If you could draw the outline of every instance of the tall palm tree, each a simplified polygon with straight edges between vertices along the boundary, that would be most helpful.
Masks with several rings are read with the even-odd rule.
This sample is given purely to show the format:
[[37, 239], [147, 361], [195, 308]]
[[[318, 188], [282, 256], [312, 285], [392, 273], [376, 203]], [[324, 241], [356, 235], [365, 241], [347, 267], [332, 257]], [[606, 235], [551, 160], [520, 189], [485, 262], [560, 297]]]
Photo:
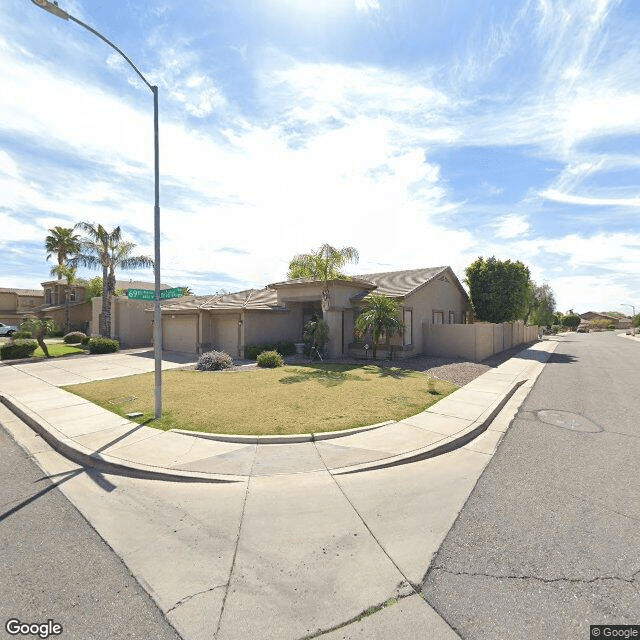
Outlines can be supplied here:
[[[53, 227], [55, 228], [49, 229], [50, 235], [47, 235], [45, 241], [45, 247], [48, 254], [45, 258], [48, 260], [55, 254], [57, 258], [58, 266], [62, 266], [66, 264], [68, 256], [77, 253], [80, 249], [80, 240], [79, 236], [73, 233], [74, 229], [58, 226]], [[60, 273], [58, 279], [63, 277]]]
[[366, 299], [366, 306], [364, 310], [357, 318], [355, 324], [356, 331], [361, 335], [370, 332], [373, 345], [373, 358], [375, 361], [377, 348], [381, 338], [384, 336], [388, 345], [392, 336], [401, 332], [404, 327], [404, 325], [399, 318], [400, 312], [400, 306], [396, 301], [383, 294], [378, 294], [372, 293]]
[[70, 300], [72, 288], [75, 288], [77, 281], [77, 269], [78, 268], [63, 264], [54, 266], [51, 270], [51, 275], [57, 275], [59, 280], [63, 277], [66, 278], [65, 305], [65, 333], [70, 332]]
[[353, 247], [346, 247], [339, 249], [325, 243], [316, 251], [312, 251], [307, 254], [298, 254], [289, 262], [288, 278], [291, 279], [308, 277], [323, 280], [325, 284], [322, 295], [323, 310], [328, 308], [329, 302], [328, 280], [349, 278], [339, 270], [348, 262], [357, 263], [359, 259], [358, 251]]
[[132, 256], [133, 251], [136, 247], [135, 243], [123, 241], [121, 230], [119, 226], [109, 232], [104, 226], [81, 221], [74, 226], [85, 233], [87, 237], [81, 239], [80, 250], [69, 262], [74, 266], [80, 265], [91, 268], [102, 269], [103, 292], [102, 297], [102, 316], [100, 326], [100, 335], [110, 338], [111, 332], [111, 299], [115, 292], [116, 284], [115, 272], [116, 268], [128, 270], [149, 267], [153, 267], [153, 260], [147, 256]]

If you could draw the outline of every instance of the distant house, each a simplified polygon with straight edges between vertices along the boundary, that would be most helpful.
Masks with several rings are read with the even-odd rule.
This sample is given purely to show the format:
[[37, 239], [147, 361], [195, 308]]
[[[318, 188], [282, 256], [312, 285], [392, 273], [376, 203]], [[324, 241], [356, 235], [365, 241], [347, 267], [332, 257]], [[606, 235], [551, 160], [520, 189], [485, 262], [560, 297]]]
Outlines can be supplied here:
[[23, 289], [17, 288], [0, 288], [0, 322], [11, 325], [19, 326], [22, 320], [25, 315], [31, 313], [34, 308], [42, 305], [44, 296], [42, 290]]
[[[162, 304], [163, 344], [165, 349], [197, 354], [212, 350], [223, 350], [235, 357], [243, 357], [245, 346], [273, 341], [302, 342], [304, 324], [315, 315], [322, 316], [329, 326], [329, 342], [327, 346], [330, 357], [336, 358], [364, 354], [363, 343], [354, 338], [355, 321], [371, 293], [386, 294], [400, 303], [404, 332], [391, 340], [396, 357], [405, 357], [423, 353], [423, 324], [459, 324], [468, 322], [470, 307], [468, 295], [449, 266], [438, 267], [358, 275], [346, 280], [338, 279], [329, 281], [327, 286], [323, 280], [304, 278], [273, 283], [262, 289], [253, 289], [225, 295], [195, 296], [168, 301]], [[326, 285], [329, 292], [328, 300], [322, 298]]]
[[[59, 328], [64, 329], [67, 298], [67, 292], [69, 296], [69, 315], [70, 331], [81, 331], [88, 334], [97, 335], [101, 310], [101, 297], [96, 297], [91, 302], [87, 300], [86, 282], [75, 283], [68, 289], [66, 278], [41, 282], [42, 290], [0, 289], [0, 305], [17, 305], [15, 313], [7, 316], [7, 320], [0, 319], [0, 321], [19, 326], [28, 316], [51, 319]], [[151, 321], [143, 311], [145, 304], [131, 305], [136, 308], [140, 307], [141, 311], [132, 315], [129, 309], [125, 312], [121, 301], [134, 303], [119, 295], [112, 301], [115, 313], [112, 313], [112, 335], [118, 336], [117, 330], [122, 318], [127, 325], [126, 335], [136, 335], [134, 346], [151, 344]], [[116, 289], [126, 292], [129, 288], [144, 289], [154, 289], [154, 283], [128, 280], [116, 282]], [[162, 290], [170, 285], [161, 285]], [[19, 292], [11, 297], [14, 292]], [[8, 292], [5, 296], [2, 292]]]
[[606, 322], [613, 325], [615, 329], [625, 329], [631, 327], [631, 318], [627, 317], [622, 317], [589, 311], [580, 315], [581, 320], [589, 324], [595, 320], [597, 321]]

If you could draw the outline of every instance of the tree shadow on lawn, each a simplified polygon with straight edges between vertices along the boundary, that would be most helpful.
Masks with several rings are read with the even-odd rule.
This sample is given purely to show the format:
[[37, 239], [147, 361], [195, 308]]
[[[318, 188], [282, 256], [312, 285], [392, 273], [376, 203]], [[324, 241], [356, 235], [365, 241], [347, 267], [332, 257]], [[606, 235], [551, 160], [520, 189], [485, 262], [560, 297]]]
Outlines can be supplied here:
[[351, 365], [347, 364], [343, 365], [329, 364], [325, 365], [296, 365], [294, 374], [282, 378], [278, 381], [283, 384], [294, 384], [314, 380], [326, 387], [331, 387], [353, 381], [357, 382], [368, 381], [372, 378], [350, 373], [354, 369], [359, 369], [372, 376], [389, 377], [400, 379], [408, 377], [411, 372], [396, 368], [385, 368], [374, 365]]

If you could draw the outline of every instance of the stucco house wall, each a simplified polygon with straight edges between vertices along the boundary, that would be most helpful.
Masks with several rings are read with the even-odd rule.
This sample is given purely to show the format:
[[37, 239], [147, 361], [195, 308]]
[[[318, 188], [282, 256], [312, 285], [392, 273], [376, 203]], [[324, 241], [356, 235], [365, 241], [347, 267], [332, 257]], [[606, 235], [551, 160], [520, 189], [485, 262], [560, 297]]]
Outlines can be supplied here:
[[37, 290], [5, 288], [7, 289], [0, 289], [0, 322], [11, 325], [19, 326], [25, 316], [33, 314], [33, 310], [42, 304], [43, 298], [43, 292]]

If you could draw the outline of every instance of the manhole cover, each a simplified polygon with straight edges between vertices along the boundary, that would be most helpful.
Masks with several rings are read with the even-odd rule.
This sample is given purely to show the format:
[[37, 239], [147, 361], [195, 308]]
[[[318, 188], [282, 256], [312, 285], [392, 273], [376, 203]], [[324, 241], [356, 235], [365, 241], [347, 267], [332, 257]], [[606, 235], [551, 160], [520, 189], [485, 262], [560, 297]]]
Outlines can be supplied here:
[[543, 422], [559, 427], [574, 431], [594, 433], [603, 431], [603, 428], [587, 418], [579, 414], [557, 410], [541, 410], [537, 412], [537, 417]]

